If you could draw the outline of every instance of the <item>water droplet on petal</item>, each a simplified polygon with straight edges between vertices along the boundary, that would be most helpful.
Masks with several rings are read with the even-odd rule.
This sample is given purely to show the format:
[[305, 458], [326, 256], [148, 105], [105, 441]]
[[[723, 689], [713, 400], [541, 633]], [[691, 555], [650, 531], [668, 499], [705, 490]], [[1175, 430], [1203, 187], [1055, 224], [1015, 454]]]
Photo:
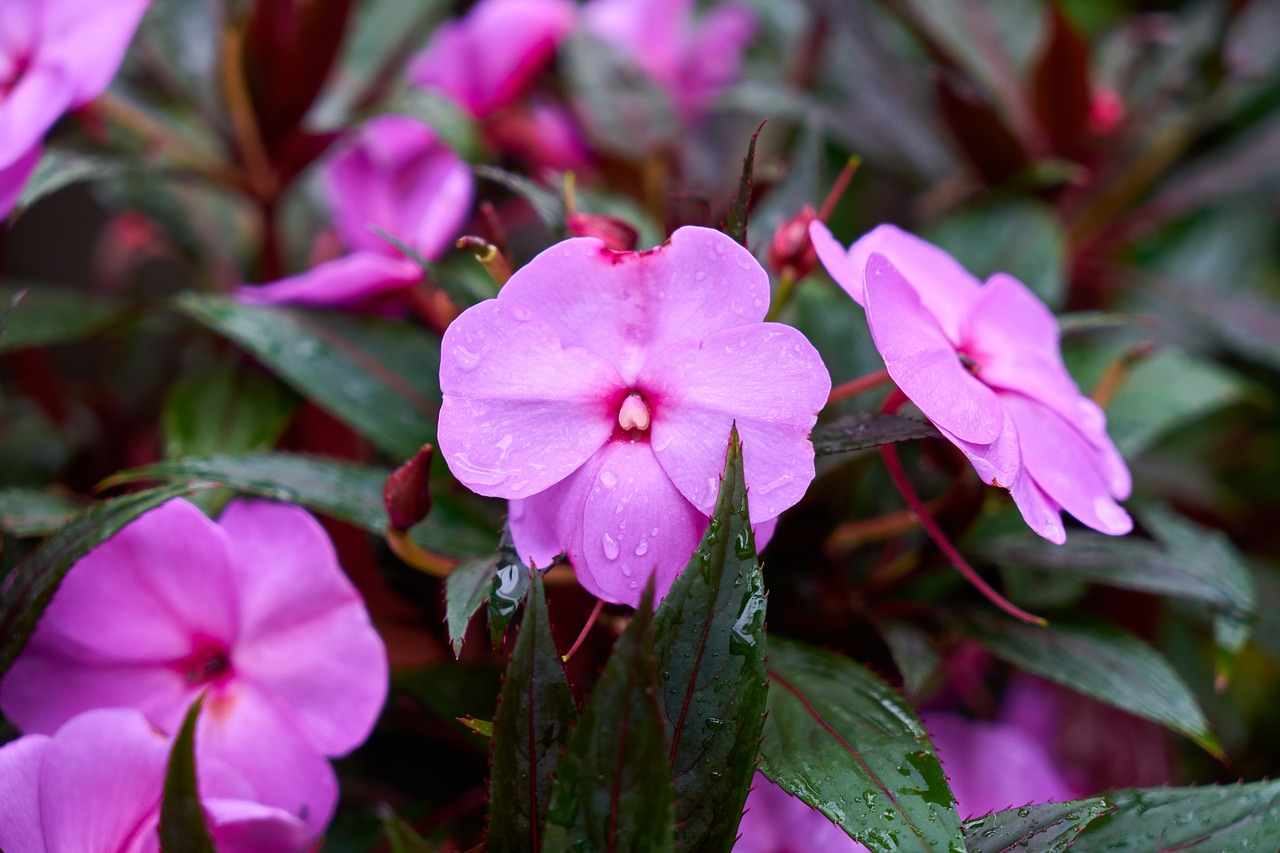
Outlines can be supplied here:
[[634, 550], [635, 556], [642, 556], [648, 551], [648, 544], [646, 540], [641, 540]]
[[618, 558], [620, 551], [619, 543], [609, 533], [604, 533], [602, 540], [602, 546], [606, 557], [612, 561]]
[[603, 485], [611, 488], [617, 485], [618, 481], [616, 474], [608, 470], [603, 470], [600, 475], [600, 480]]

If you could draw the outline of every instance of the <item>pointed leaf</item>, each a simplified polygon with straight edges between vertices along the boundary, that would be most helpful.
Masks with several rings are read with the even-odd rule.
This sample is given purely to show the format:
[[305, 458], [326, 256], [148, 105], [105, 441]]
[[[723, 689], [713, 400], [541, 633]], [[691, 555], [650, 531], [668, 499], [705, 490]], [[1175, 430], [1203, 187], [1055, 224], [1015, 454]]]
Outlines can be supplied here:
[[168, 500], [192, 492], [191, 485], [158, 488], [107, 500], [87, 509], [76, 516], [11, 572], [0, 586], [0, 675], [6, 670], [21, 651], [57, 587], [75, 562], [97, 545], [110, 537], [136, 517]]
[[197, 787], [195, 751], [195, 733], [197, 721], [204, 699], [203, 695], [190, 706], [171, 750], [161, 803], [159, 826], [160, 848], [163, 853], [216, 853], [209, 831]]
[[538, 571], [531, 571], [531, 589], [520, 630], [507, 669], [492, 730], [487, 844], [490, 852], [539, 850], [553, 778], [567, 736], [576, 715], [576, 705], [552, 635], [543, 585]]
[[761, 748], [761, 769], [766, 777], [820, 811], [875, 853], [901, 852], [960, 853], [964, 848], [955, 802], [935, 752], [915, 712], [900, 695], [871, 672], [847, 658], [792, 642], [771, 638], [769, 712]]
[[764, 125], [763, 121], [751, 137], [743, 163], [737, 190], [728, 210], [723, 230], [730, 237], [746, 246], [755, 154], [757, 138]]
[[15, 211], [20, 214], [42, 199], [70, 185], [80, 182], [114, 178], [138, 169], [132, 168], [125, 160], [110, 157], [90, 155], [50, 148], [43, 153], [35, 169], [23, 188]]
[[298, 399], [289, 389], [259, 372], [242, 370], [236, 357], [219, 360], [209, 371], [180, 380], [169, 392], [162, 416], [162, 429], [165, 455], [170, 458], [218, 453], [231, 453], [268, 449], [274, 445], [289, 423], [298, 405]]
[[1187, 736], [1215, 755], [1222, 753], [1193, 694], [1167, 661], [1146, 643], [1112, 625], [1102, 623], [1072, 624], [1056, 619], [1050, 627], [1028, 625], [976, 613], [960, 627], [993, 654], [1018, 667], [1113, 706], [1161, 724]]
[[1095, 820], [1078, 836], [1070, 849], [1071, 853], [1106, 853], [1141, 850], [1156, 853], [1222, 853], [1226, 851], [1263, 851], [1280, 850], [1280, 781], [1266, 781], [1249, 784], [1175, 788], [1129, 789], [1106, 795], [1115, 808], [1111, 812]]
[[964, 822], [964, 832], [968, 853], [1065, 853], [1083, 829], [1112, 807], [1103, 797], [1065, 803], [1048, 803], [1007, 810]]
[[498, 547], [495, 569], [488, 594], [488, 618], [491, 643], [497, 649], [501, 644], [507, 627], [520, 605], [526, 598], [530, 585], [530, 567], [525, 566], [516, 552], [512, 542], [509, 528], [504, 528], [503, 535]]
[[708, 530], [686, 569], [676, 578], [656, 614], [654, 656], [661, 675], [659, 697], [668, 736], [676, 793], [677, 841], [682, 851], [730, 850], [754, 773], [766, 702], [765, 633], [765, 594], [748, 511], [741, 450], [736, 429], [731, 434], [725, 470]]
[[843, 416], [814, 430], [811, 436], [816, 455], [821, 456], [861, 450], [896, 442], [929, 438], [940, 438], [941, 434], [931, 424], [911, 417], [864, 411]]
[[52, 534], [84, 507], [66, 498], [31, 489], [9, 488], [0, 490], [0, 532], [20, 537], [40, 537]]
[[674, 850], [674, 792], [662, 717], [657, 700], [657, 672], [652, 653], [654, 588], [652, 577], [631, 623], [618, 642], [567, 743], [550, 801], [544, 850], [650, 851], [657, 853]]
[[437, 848], [425, 839], [410, 825], [396, 814], [390, 806], [384, 803], [378, 806], [378, 816], [390, 853], [434, 853]]
[[447, 577], [445, 583], [446, 621], [452, 649], [456, 657], [460, 655], [468, 626], [473, 615], [485, 602], [493, 585], [498, 564], [496, 557], [491, 555], [475, 559], [454, 568]]
[[423, 444], [433, 441], [440, 396], [438, 385], [439, 345], [428, 333], [409, 324], [375, 318], [289, 308], [246, 305], [227, 299], [187, 294], [177, 299], [178, 307], [198, 321], [241, 345], [308, 399], [312, 399], [399, 462], [414, 455]]
[[125, 316], [131, 307], [126, 304], [87, 296], [77, 290], [40, 283], [25, 285], [9, 282], [0, 286], [0, 303], [8, 307], [7, 322], [0, 338], [0, 353], [28, 348], [75, 342], [88, 337], [115, 323]]

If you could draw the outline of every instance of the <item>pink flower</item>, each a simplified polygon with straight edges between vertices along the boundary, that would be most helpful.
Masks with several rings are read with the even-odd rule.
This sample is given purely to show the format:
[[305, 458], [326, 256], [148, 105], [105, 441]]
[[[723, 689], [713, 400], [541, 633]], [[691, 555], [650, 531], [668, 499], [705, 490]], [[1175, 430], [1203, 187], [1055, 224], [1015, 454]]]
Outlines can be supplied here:
[[677, 113], [685, 124], [696, 124], [707, 108], [723, 90], [736, 81], [741, 72], [742, 56], [755, 34], [756, 16], [749, 7], [735, 3], [721, 3], [697, 23], [693, 20], [694, 0], [591, 0], [583, 10], [583, 25], [586, 30], [614, 46], [626, 55], [667, 92]]
[[[159, 850], [158, 821], [164, 779], [171, 746], [170, 739], [153, 728], [139, 712], [128, 709], [102, 709], [76, 716], [52, 735], [27, 735], [0, 748], [0, 849], [16, 853], [149, 853]], [[314, 840], [314, 833], [297, 816], [254, 802], [252, 786], [231, 767], [197, 754], [198, 785], [212, 838], [220, 853], [302, 853]]]
[[253, 787], [259, 801], [302, 817], [316, 835], [326, 826], [336, 804], [336, 779], [324, 756], [344, 755], [367, 738], [388, 690], [386, 652], [356, 592], [339, 568], [331, 543], [318, 522], [298, 507], [259, 501], [232, 503], [216, 524], [187, 502], [175, 499], [143, 515], [80, 560], [66, 576], [28, 644], [0, 684], [0, 710], [26, 733], [52, 733], [77, 714], [100, 707], [136, 708], [165, 733], [175, 732], [189, 706], [202, 691], [208, 694], [198, 730], [198, 749], [205, 755], [234, 767]]
[[373, 229], [380, 229], [428, 260], [439, 257], [452, 243], [468, 214], [474, 189], [470, 168], [425, 125], [409, 117], [388, 115], [367, 121], [350, 145], [329, 163], [325, 175], [338, 233], [350, 254], [289, 278], [262, 287], [242, 287], [237, 294], [241, 300], [258, 304], [289, 303], [328, 306], [349, 304], [417, 284], [423, 278], [419, 265]]
[[497, 297], [468, 309], [447, 329], [442, 347], [439, 447], [456, 478], [479, 494], [511, 499], [509, 522], [517, 551], [529, 563], [546, 568], [561, 551], [567, 554], [584, 588], [602, 599], [635, 605], [648, 575], [656, 572], [658, 593], [663, 595], [696, 548], [716, 498], [730, 429], [735, 420], [741, 436], [752, 521], [760, 525], [799, 501], [814, 475], [810, 431], [830, 389], [830, 378], [816, 351], [795, 328], [763, 321], [770, 297], [768, 277], [748, 251], [720, 231], [685, 226], [664, 245], [647, 252], [611, 252], [596, 238], [573, 238], [549, 248], [514, 274]]
[[558, 45], [574, 26], [578, 7], [570, 0], [479, 0], [464, 18], [446, 23], [437, 29], [427, 47], [412, 60], [408, 73], [409, 80], [419, 86], [440, 92], [478, 119], [485, 120], [515, 101], [530, 88], [534, 80], [549, 64]]
[[1106, 534], [1125, 534], [1133, 527], [1130, 517], [1115, 501], [1128, 497], [1132, 485], [1127, 467], [1106, 432], [1103, 410], [1082, 394], [1061, 361], [1058, 324], [1053, 315], [1020, 281], [1000, 272], [982, 284], [941, 249], [889, 225], [881, 225], [844, 250], [819, 221], [809, 229], [816, 252], [831, 276], [866, 310], [871, 333], [894, 382], [936, 427], [967, 456], [984, 482], [1009, 489], [1027, 524], [1038, 534], [1058, 544], [1066, 540], [1060, 513], [1063, 508], [1085, 524]]
[[81, 0], [5, 0], [0, 5], [0, 216], [8, 215], [38, 160], [42, 138], [64, 112], [92, 101], [108, 88], [150, 0], [116, 0], [106, 3]]

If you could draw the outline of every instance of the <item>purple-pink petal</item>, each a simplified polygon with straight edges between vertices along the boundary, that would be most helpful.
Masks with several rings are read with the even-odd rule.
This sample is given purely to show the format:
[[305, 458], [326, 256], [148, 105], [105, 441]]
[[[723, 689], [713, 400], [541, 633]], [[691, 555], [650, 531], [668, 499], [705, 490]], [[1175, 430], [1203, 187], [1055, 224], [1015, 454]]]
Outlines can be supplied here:
[[1002, 411], [1003, 428], [995, 441], [984, 444], [965, 441], [939, 425], [938, 430], [963, 453], [973, 466], [980, 479], [990, 485], [1007, 488], [1015, 481], [1022, 469], [1021, 453], [1015, 425], [1008, 413]]
[[388, 687], [387, 652], [372, 624], [357, 591], [342, 572], [328, 536], [313, 517], [298, 507], [265, 501], [235, 501], [218, 520], [227, 537], [233, 576], [240, 603], [241, 628], [231, 661], [237, 675], [286, 705], [319, 752], [334, 756], [345, 754], [367, 738], [385, 700]]
[[27, 735], [0, 747], [0, 850], [28, 853], [45, 853], [46, 849], [40, 811], [39, 780], [41, 771], [51, 740], [48, 735]]
[[19, 201], [26, 183], [34, 172], [41, 156], [40, 146], [34, 146], [27, 152], [17, 157], [10, 165], [0, 166], [0, 219], [6, 218]]
[[0, 166], [10, 166], [39, 145], [45, 134], [71, 105], [74, 93], [74, 81], [66, 69], [56, 65], [35, 65], [25, 71], [11, 90], [0, 101]]
[[91, 0], [48, 0], [41, 4], [42, 22], [41, 42], [36, 63], [56, 65], [68, 70], [74, 81], [74, 91], [71, 106], [80, 106], [97, 97], [106, 89], [117, 72], [140, 21], [150, 5], [150, 0], [113, 0], [109, 4]]
[[849, 251], [839, 244], [824, 223], [815, 219], [809, 226], [808, 233], [816, 254], [829, 275], [859, 306], [865, 306], [865, 282], [864, 277], [866, 258], [861, 258], [861, 266], [854, 263], [850, 256]]
[[824, 853], [865, 853], [866, 848], [851, 838], [839, 827], [823, 814], [787, 792], [757, 772], [744, 807], [744, 813], [738, 829], [739, 836], [732, 853], [785, 853], [789, 851], [820, 851]]
[[756, 522], [771, 519], [800, 500], [814, 476], [814, 450], [807, 438], [830, 391], [830, 380], [819, 354], [801, 333], [791, 327], [774, 323], [761, 323], [680, 341], [651, 358], [637, 381], [653, 412], [651, 440], [654, 452], [672, 482], [690, 503], [709, 515], [716, 499], [730, 429], [736, 421], [743, 448], [744, 470], [752, 519]]
[[1051, 499], [1037, 484], [1025, 467], [1018, 474], [1009, 489], [1012, 498], [1025, 522], [1032, 531], [1055, 544], [1063, 544], [1066, 539], [1066, 532], [1061, 517], [1061, 506]]
[[406, 289], [420, 283], [423, 278], [422, 270], [415, 261], [403, 256], [369, 252], [359, 252], [322, 264], [302, 273], [261, 286], [245, 285], [237, 289], [236, 296], [240, 301], [252, 304], [290, 304], [329, 307], [348, 305], [387, 293]]
[[748, 6], [731, 2], [721, 4], [711, 9], [688, 39], [688, 45], [674, 81], [674, 97], [678, 111], [686, 124], [693, 124], [721, 93], [741, 76], [743, 55], [756, 34], [756, 14]]
[[877, 347], [893, 380], [933, 423], [965, 441], [982, 444], [995, 441], [1003, 428], [1004, 418], [995, 393], [966, 370], [959, 358], [952, 342], [934, 314], [923, 304], [917, 291], [889, 259], [879, 253], [869, 256], [865, 270], [867, 318]]
[[448, 327], [442, 343], [441, 387], [443, 395], [437, 442], [454, 475], [472, 490], [490, 496], [520, 498], [541, 492], [574, 471], [600, 448], [616, 428], [617, 407], [626, 386], [608, 361], [576, 345], [579, 341], [563, 335], [525, 300], [505, 298], [518, 273], [499, 297], [469, 308]]
[[315, 834], [302, 820], [279, 809], [249, 801], [202, 798], [211, 837], [218, 853], [290, 853], [307, 849]]

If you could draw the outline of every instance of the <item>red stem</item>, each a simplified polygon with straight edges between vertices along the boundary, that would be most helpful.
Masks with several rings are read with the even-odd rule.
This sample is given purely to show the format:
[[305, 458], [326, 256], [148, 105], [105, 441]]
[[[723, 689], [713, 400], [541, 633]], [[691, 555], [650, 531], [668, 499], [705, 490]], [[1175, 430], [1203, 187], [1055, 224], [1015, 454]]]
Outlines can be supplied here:
[[567, 662], [583, 644], [590, 631], [597, 621], [603, 609], [605, 603], [601, 598], [596, 604], [583, 627], [579, 635], [569, 650], [562, 659], [563, 662]]
[[830, 405], [850, 399], [860, 394], [874, 389], [892, 381], [886, 369], [875, 373], [856, 378], [833, 388], [830, 394], [826, 405]]

